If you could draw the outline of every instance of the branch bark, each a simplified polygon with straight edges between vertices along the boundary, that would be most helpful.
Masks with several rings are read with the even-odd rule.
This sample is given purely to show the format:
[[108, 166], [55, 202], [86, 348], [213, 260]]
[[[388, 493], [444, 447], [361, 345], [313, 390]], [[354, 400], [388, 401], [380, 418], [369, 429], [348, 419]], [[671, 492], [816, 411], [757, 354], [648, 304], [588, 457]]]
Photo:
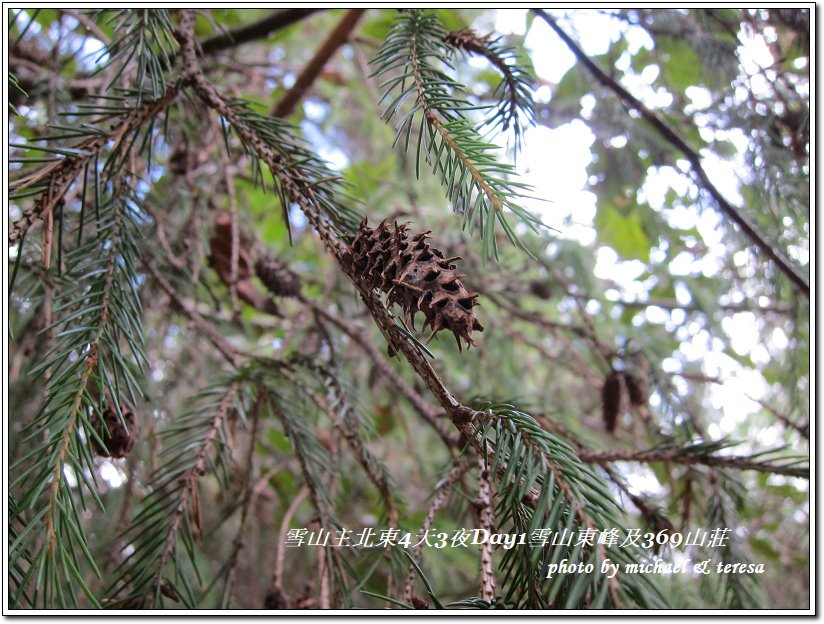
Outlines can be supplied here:
[[659, 134], [686, 157], [701, 186], [713, 197], [722, 213], [735, 223], [760, 251], [770, 258], [787, 277], [798, 291], [809, 299], [810, 295], [810, 285], [800, 271], [782, 251], [770, 243], [754, 222], [747, 216], [730, 204], [717, 188], [713, 185], [701, 163], [700, 155], [694, 150], [669, 126], [639, 100], [607, 74], [560, 28], [555, 20], [542, 9], [531, 9], [535, 14], [546, 22], [549, 26], [569, 48], [581, 64], [605, 87], [616, 94], [619, 98], [636, 111], [657, 130]]

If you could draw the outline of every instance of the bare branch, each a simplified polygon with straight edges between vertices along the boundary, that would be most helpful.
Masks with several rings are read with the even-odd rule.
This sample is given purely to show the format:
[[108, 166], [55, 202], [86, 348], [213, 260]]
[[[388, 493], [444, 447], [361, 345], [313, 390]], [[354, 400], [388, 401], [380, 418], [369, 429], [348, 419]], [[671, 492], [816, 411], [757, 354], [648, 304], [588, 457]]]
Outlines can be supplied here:
[[229, 363], [236, 367], [238, 363], [237, 359], [238, 351], [233, 347], [197, 312], [179, 297], [177, 292], [152, 264], [148, 262], [144, 262], [145, 267], [160, 287], [169, 297], [174, 305], [188, 317], [192, 322], [209, 340], [213, 344]]
[[288, 9], [277, 9], [268, 16], [258, 21], [210, 38], [202, 42], [200, 46], [204, 54], [209, 54], [233, 47], [258, 39], [264, 38], [305, 18], [319, 10], [315, 8], [290, 8]]
[[269, 595], [281, 597], [288, 602], [288, 596], [284, 593], [282, 580], [285, 560], [285, 542], [290, 523], [299, 507], [309, 494], [309, 488], [304, 485], [300, 491], [290, 504], [283, 516], [280, 527], [276, 555], [276, 559], [273, 574], [272, 586], [269, 591]]
[[229, 563], [229, 570], [227, 576], [224, 606], [228, 607], [234, 585], [240, 553], [244, 545], [244, 537], [247, 533], [246, 527], [250, 509], [254, 498], [254, 489], [252, 483], [252, 474], [254, 470], [254, 464], [255, 450], [258, 440], [261, 401], [259, 397], [255, 402], [252, 412], [252, 429], [249, 439], [249, 444], [243, 476], [243, 495], [241, 503], [241, 519], [232, 547], [232, 553]]
[[[479, 473], [478, 492], [478, 512], [480, 528], [494, 533], [495, 525], [491, 491], [491, 482], [488, 468], [483, 457], [478, 454], [477, 459]], [[495, 590], [492, 545], [487, 542], [481, 544], [480, 552], [481, 570], [481, 599], [490, 602], [494, 599]]]
[[296, 105], [301, 99], [307, 90], [320, 74], [323, 68], [339, 48], [346, 43], [349, 36], [365, 12], [365, 9], [349, 9], [338, 24], [331, 32], [301, 73], [292, 87], [273, 109], [271, 115], [277, 117], [286, 117], [292, 113]]

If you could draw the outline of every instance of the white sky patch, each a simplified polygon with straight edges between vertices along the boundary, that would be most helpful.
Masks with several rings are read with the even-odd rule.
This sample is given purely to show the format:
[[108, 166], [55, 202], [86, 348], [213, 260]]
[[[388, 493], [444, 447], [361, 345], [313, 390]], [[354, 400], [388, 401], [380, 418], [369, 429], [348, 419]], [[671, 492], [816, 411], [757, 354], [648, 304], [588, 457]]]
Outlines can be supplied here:
[[115, 489], [121, 487], [126, 482], [127, 478], [125, 472], [112, 462], [108, 460], [104, 460], [99, 465], [98, 470], [101, 477], [107, 484], [110, 488]]
[[736, 163], [719, 157], [717, 154], [704, 150], [702, 157], [702, 165], [709, 178], [712, 183], [731, 204], [739, 206], [745, 202], [739, 190], [739, 179], [737, 173], [741, 168]]
[[629, 490], [636, 495], [645, 494], [654, 495], [664, 495], [666, 491], [659, 482], [654, 473], [649, 467], [644, 465], [640, 466], [632, 465], [632, 467], [622, 472]]
[[759, 328], [753, 313], [749, 312], [741, 312], [722, 320], [722, 326], [727, 334], [730, 336], [730, 344], [732, 348], [738, 355], [745, 356], [750, 354], [754, 343], [754, 338], [758, 336], [759, 332]]
[[591, 161], [590, 147], [595, 137], [589, 128], [580, 119], [551, 130], [544, 125], [528, 129], [525, 135], [523, 155], [518, 159], [518, 168], [523, 181], [533, 186], [535, 196], [544, 201], [524, 201], [528, 208], [540, 215], [545, 224], [558, 230], [560, 237], [578, 240], [582, 245], [590, 245], [594, 240], [595, 234], [592, 225], [595, 214], [595, 196], [587, 190], [587, 166]]
[[63, 472], [65, 480], [67, 484], [71, 488], [77, 487], [77, 478], [75, 472], [73, 468], [67, 464], [64, 464], [63, 468]]

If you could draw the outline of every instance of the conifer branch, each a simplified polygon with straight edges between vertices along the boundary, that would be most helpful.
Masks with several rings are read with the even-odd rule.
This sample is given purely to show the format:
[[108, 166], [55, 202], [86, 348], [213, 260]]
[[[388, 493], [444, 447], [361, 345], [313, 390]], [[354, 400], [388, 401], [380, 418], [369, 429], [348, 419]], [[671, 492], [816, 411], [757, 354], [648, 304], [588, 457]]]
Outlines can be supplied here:
[[[449, 392], [420, 348], [402, 333], [391, 314], [377, 295], [346, 260], [345, 245], [326, 217], [325, 208], [318, 200], [315, 186], [303, 185], [283, 172], [281, 159], [223, 99], [209, 83], [197, 66], [193, 40], [191, 36], [192, 20], [184, 12], [178, 33], [184, 61], [184, 75], [202, 100], [221, 114], [237, 132], [243, 142], [269, 167], [276, 179], [280, 179], [285, 194], [301, 207], [309, 222], [316, 230], [344, 273], [355, 286], [373, 318], [393, 349], [403, 354], [436, 397], [464, 438], [483, 456], [494, 456], [495, 462], [492, 472], [498, 480], [498, 489], [522, 494], [516, 500], [534, 510], [542, 501], [557, 500], [571, 506], [567, 512], [568, 522], [593, 529], [597, 526], [583, 501], [596, 495], [601, 505], [615, 505], [595, 475], [586, 472], [583, 466], [571, 458], [565, 459], [564, 463], [575, 462], [575, 474], [586, 474], [586, 486], [574, 485], [567, 481], [568, 473], [555, 463], [552, 453], [561, 450], [564, 456], [573, 452], [558, 441], [553, 441], [548, 448], [546, 435], [536, 426], [525, 424], [519, 435], [530, 441], [535, 435], [542, 443], [530, 442], [530, 447], [540, 451], [523, 457], [526, 463], [519, 463], [519, 457], [511, 454], [512, 437], [499, 428], [498, 447], [491, 447], [484, 433], [489, 424], [504, 422], [490, 411], [484, 414], [463, 405]], [[552, 468], [554, 489], [544, 486], [537, 491], [533, 489], [538, 463]], [[623, 587], [615, 577], [601, 585], [609, 593], [611, 605], [621, 606]], [[523, 466], [529, 466], [531, 479], [515, 478], [513, 488], [509, 481], [517, 466], [521, 466], [519, 474], [523, 474]], [[575, 585], [566, 599], [571, 605], [581, 598], [579, 592], [590, 586]], [[548, 600], [553, 601], [562, 587], [556, 583]], [[602, 557], [603, 547], [592, 550], [591, 557]], [[577, 491], [578, 486], [589, 488], [586, 499]], [[611, 553], [615, 559], [630, 557], [625, 553]], [[517, 420], [527, 423], [528, 417], [519, 414]], [[526, 580], [522, 572], [515, 572], [520, 581]], [[605, 600], [603, 592], [599, 590], [600, 600]], [[526, 571], [532, 577], [536, 572]], [[530, 589], [530, 598], [535, 593]]]
[[495, 91], [496, 95], [500, 92], [498, 109], [488, 123], [494, 127], [500, 126], [504, 130], [512, 128], [515, 139], [515, 152], [519, 151], [523, 137], [525, 124], [534, 124], [535, 111], [532, 96], [532, 84], [534, 80], [529, 71], [522, 66], [513, 48], [507, 46], [502, 43], [501, 38], [490, 35], [479, 36], [472, 30], [467, 28], [457, 32], [449, 32], [444, 39], [446, 44], [462, 51], [484, 57], [502, 74], [503, 79]]
[[[197, 46], [194, 36], [194, 14], [189, 10], [181, 12], [179, 28], [176, 33], [181, 47], [181, 73], [184, 80], [207, 106], [222, 116], [239, 137], [251, 156], [263, 162], [269, 169], [277, 183], [285, 221], [288, 225], [288, 208], [293, 203], [298, 203], [305, 211], [308, 202], [321, 209], [322, 220], [315, 227], [336, 229], [340, 233], [353, 232], [360, 220], [358, 216], [338, 203], [334, 198], [335, 184], [339, 178], [302, 146], [294, 141], [291, 126], [277, 119], [256, 114], [243, 103], [230, 101], [220, 94], [205, 76], [197, 61]], [[334, 244], [343, 249], [336, 236], [324, 237], [326, 244]], [[256, 175], [262, 181], [259, 167]]]
[[[119, 119], [112, 124], [109, 129], [97, 129], [88, 137], [80, 141], [71, 147], [50, 149], [63, 157], [11, 181], [9, 185], [9, 195], [13, 198], [32, 188], [44, 188], [37, 200], [29, 207], [23, 210], [22, 216], [10, 226], [8, 244], [14, 244], [21, 240], [30, 227], [54, 208], [82, 172], [109, 144], [113, 142], [112, 153], [123, 147], [126, 139], [175, 100], [178, 94], [177, 87], [170, 87], [164, 95], [156, 100], [146, 101], [131, 109], [124, 109]], [[38, 151], [45, 150], [32, 144], [18, 147]]]
[[[579, 451], [579, 456], [581, 460], [588, 463], [607, 464], [620, 461], [644, 463], [665, 462], [686, 465], [700, 465], [724, 467], [740, 470], [750, 470], [805, 479], [810, 480], [810, 467], [797, 467], [790, 465], [797, 462], [791, 459], [785, 460], [785, 463], [778, 464], [773, 461], [756, 461], [752, 456], [740, 455], [734, 455], [724, 456], [705, 451], [701, 445], [693, 449], [684, 449], [636, 451]], [[717, 447], [711, 445], [711, 450]]]
[[397, 526], [398, 512], [395, 500], [396, 496], [390, 483], [389, 475], [385, 466], [377, 460], [365, 446], [361, 424], [362, 418], [353, 402], [334, 375], [319, 365], [308, 361], [289, 363], [309, 370], [317, 376], [331, 397], [327, 400], [305, 386], [292, 371], [281, 368], [278, 372], [293, 384], [314, 403], [320, 410], [331, 418], [334, 429], [345, 438], [357, 461], [361, 466], [369, 479], [373, 483], [385, 502], [389, 518], [389, 525], [393, 527]]
[[393, 96], [383, 116], [387, 122], [398, 116], [395, 144], [402, 142], [407, 151], [416, 120], [420, 118], [417, 142], [417, 173], [424, 157], [440, 178], [455, 211], [463, 214], [463, 228], [479, 228], [484, 257], [497, 257], [495, 226], [499, 223], [510, 242], [526, 250], [503, 215], [507, 208], [536, 233], [542, 221], [519, 205], [529, 185], [507, 179], [515, 171], [512, 166], [499, 163], [491, 154], [497, 147], [485, 141], [464, 114], [476, 108], [456, 94], [466, 89], [439, 69], [440, 65], [448, 64], [451, 48], [445, 42], [447, 35], [437, 18], [429, 12], [415, 9], [401, 15], [372, 63], [377, 66], [376, 76], [392, 75], [382, 85], [386, 90], [383, 100]]
[[200, 532], [200, 517], [199, 498], [197, 491], [199, 478], [206, 472], [207, 463], [211, 463], [209, 455], [217, 445], [218, 436], [225, 426], [240, 386], [236, 382], [230, 385], [202, 439], [199, 443], [199, 449], [190, 468], [175, 478], [181, 487], [177, 499], [177, 506], [164, 524], [167, 528], [165, 535], [165, 541], [155, 566], [157, 571], [153, 582], [146, 590], [144, 597], [148, 597], [151, 591], [155, 595], [149, 599], [148, 605], [158, 602], [164, 580], [165, 564], [177, 547], [178, 531], [185, 518], [188, 525]]
[[[92, 423], [93, 418], [102, 419], [104, 409], [114, 410], [127, 436], [129, 431], [123, 415], [127, 406], [135, 403], [137, 386], [132, 367], [139, 368], [145, 359], [141, 348], [142, 334], [138, 300], [130, 282], [134, 279], [136, 222], [125, 180], [115, 180], [109, 199], [100, 208], [101, 217], [96, 235], [68, 256], [70, 288], [63, 289], [56, 298], [55, 315], [57, 319], [48, 330], [55, 329], [54, 345], [44, 361], [32, 373], [39, 375], [49, 371], [45, 397], [37, 417], [24, 427], [25, 442], [37, 441], [45, 448], [34, 457], [30, 453], [11, 466], [17, 477], [10, 487], [14, 490], [25, 487], [19, 498], [20, 507], [14, 512], [27, 528], [9, 551], [14, 559], [33, 546], [38, 550], [28, 574], [38, 573], [39, 582], [33, 593], [47, 606], [57, 599], [65, 608], [75, 603], [77, 596], [65, 597], [54, 585], [60, 582], [56, 567], [68, 557], [74, 562], [63, 570], [70, 577], [62, 580], [78, 587], [94, 606], [99, 604], [82, 578], [76, 553], [82, 552], [86, 563], [95, 574], [99, 573], [90, 552], [86, 536], [79, 527], [77, 505], [86, 505], [81, 492], [74, 492], [67, 482], [67, 471], [78, 480], [78, 488], [89, 493], [97, 506], [102, 507], [94, 480], [93, 443], [105, 450], [109, 443]], [[134, 363], [128, 363], [120, 351], [126, 347], [134, 357]], [[14, 602], [26, 591], [29, 575], [18, 589]], [[35, 545], [40, 524], [45, 533], [39, 545]]]
[[[237, 377], [214, 385], [199, 393], [190, 403], [189, 410], [175, 418], [175, 425], [160, 432], [164, 445], [161, 455], [164, 461], [151, 478], [152, 490], [142, 501], [140, 510], [120, 536], [123, 544], [129, 548], [113, 575], [109, 588], [112, 599], [109, 606], [128, 608], [163, 606], [163, 596], [192, 608], [195, 602], [189, 576], [199, 574], [195, 549], [195, 543], [203, 533], [198, 483], [204, 475], [211, 474], [225, 488], [227, 464], [230, 449], [226, 437], [228, 421], [235, 415], [243, 412], [250, 399], [241, 378]], [[186, 558], [190, 568], [181, 559]]]

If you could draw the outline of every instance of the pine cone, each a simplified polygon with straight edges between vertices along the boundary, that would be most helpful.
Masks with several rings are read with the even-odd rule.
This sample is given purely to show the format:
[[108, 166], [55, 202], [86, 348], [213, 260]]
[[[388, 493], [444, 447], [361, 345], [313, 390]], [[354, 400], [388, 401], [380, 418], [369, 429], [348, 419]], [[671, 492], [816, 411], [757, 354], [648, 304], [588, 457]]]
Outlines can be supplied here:
[[[253, 245], [253, 239], [241, 230], [239, 234], [239, 241], [236, 290], [239, 298], [256, 309], [274, 315], [279, 315], [279, 310], [274, 300], [257, 289], [252, 281], [254, 270], [252, 254], [249, 250]], [[216, 212], [214, 228], [210, 241], [209, 265], [217, 272], [222, 282], [231, 288], [232, 282], [232, 238], [231, 217], [228, 212], [220, 210]]]
[[181, 143], [172, 154], [169, 159], [169, 170], [176, 175], [183, 175], [193, 168], [193, 159], [186, 143]]
[[624, 391], [621, 377], [621, 373], [613, 370], [605, 378], [601, 393], [602, 401], [602, 413], [603, 421], [606, 429], [610, 434], [615, 431], [617, 420], [624, 408]]
[[636, 406], [643, 406], [648, 402], [649, 392], [649, 384], [647, 379], [630, 373], [625, 373], [624, 377], [631, 405]]
[[95, 437], [89, 436], [96, 453], [102, 457], [122, 458], [127, 456], [134, 447], [138, 434], [138, 429], [135, 416], [132, 411], [122, 408], [122, 415], [128, 431], [124, 427], [116, 411], [108, 406], [103, 412], [103, 423], [96, 412], [92, 414], [91, 423], [97, 434], [104, 441], [105, 447], [101, 445]]
[[624, 375], [630, 403], [634, 406], [641, 406], [646, 405], [649, 399], [650, 388], [649, 379], [650, 366], [645, 354], [638, 352], [633, 359], [634, 368], [632, 372], [627, 371]]
[[552, 290], [546, 282], [539, 280], [535, 280], [530, 282], [529, 287], [530, 292], [537, 297], [546, 300], [551, 298], [552, 294]]
[[410, 239], [406, 233], [407, 224], [390, 226], [385, 220], [374, 230], [363, 221], [345, 257], [355, 275], [366, 282], [369, 287], [386, 292], [390, 304], [396, 303], [400, 305], [407, 320], [414, 329], [414, 316], [417, 311], [423, 312], [425, 319], [423, 327], [431, 326], [432, 332], [427, 339], [427, 343], [442, 329], [453, 331], [460, 350], [463, 338], [471, 347], [474, 343], [471, 336], [473, 330], [484, 331], [471, 309], [477, 304], [478, 294], [467, 291], [460, 281], [463, 276], [456, 273], [453, 262], [460, 257], [447, 258], [426, 241], [429, 231], [418, 234]]
[[[214, 228], [210, 240], [210, 248], [209, 263], [218, 273], [222, 281], [228, 285], [231, 281], [232, 236], [231, 217], [228, 212], [219, 209], [215, 216]], [[253, 243], [248, 235], [241, 230], [238, 237], [239, 248], [238, 253], [237, 280], [241, 282], [251, 278], [253, 274], [252, 259], [249, 249]]]
[[299, 278], [295, 273], [291, 271], [287, 265], [270, 254], [265, 254], [257, 259], [254, 266], [256, 274], [272, 295], [291, 297], [297, 296], [300, 292], [300, 282]]

